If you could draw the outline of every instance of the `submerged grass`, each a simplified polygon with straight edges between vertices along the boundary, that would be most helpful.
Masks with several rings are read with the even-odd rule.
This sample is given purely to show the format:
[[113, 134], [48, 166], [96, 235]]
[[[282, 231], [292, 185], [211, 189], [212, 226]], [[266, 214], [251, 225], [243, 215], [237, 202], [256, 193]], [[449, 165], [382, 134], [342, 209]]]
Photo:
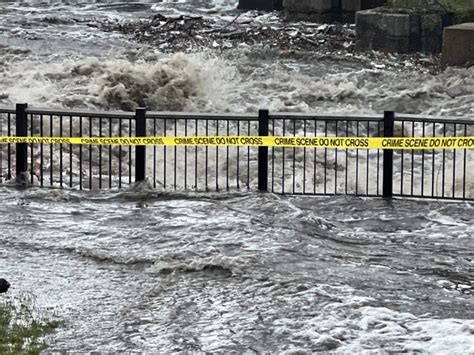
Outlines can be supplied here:
[[27, 354], [38, 354], [47, 347], [46, 339], [48, 335], [53, 333], [62, 323], [56, 320], [50, 321], [38, 308], [34, 303], [34, 299], [30, 294], [24, 293], [17, 297], [1, 295], [0, 300], [0, 355]]

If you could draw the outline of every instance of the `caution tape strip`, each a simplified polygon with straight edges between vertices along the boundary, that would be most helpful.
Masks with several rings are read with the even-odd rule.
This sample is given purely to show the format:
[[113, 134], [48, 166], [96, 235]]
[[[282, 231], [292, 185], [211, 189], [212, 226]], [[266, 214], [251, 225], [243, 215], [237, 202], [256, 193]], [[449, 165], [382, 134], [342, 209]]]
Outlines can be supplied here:
[[393, 138], [373, 137], [364, 138], [342, 137], [280, 137], [242, 136], [206, 136], [184, 137], [93, 137], [22, 137], [11, 136], [7, 137], [0, 137], [0, 144], [17, 143], [52, 144], [95, 145], [160, 146], [253, 146], [305, 148], [376, 149], [404, 149], [408, 150], [419, 149], [474, 149], [474, 136], [458, 137], [420, 137], [416, 138], [398, 137]]

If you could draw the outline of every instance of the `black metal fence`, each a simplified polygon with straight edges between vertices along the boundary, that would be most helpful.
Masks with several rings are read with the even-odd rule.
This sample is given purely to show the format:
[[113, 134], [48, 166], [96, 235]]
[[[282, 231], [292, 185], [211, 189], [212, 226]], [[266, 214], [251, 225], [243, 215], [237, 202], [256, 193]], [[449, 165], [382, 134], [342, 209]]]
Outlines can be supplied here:
[[[35, 185], [90, 189], [120, 188], [148, 178], [154, 188], [166, 190], [182, 190], [211, 191], [253, 189], [283, 194], [324, 195], [390, 196], [474, 200], [474, 151], [469, 149], [417, 150], [301, 148], [267, 147], [207, 147], [127, 146], [27, 144], [1, 144], [0, 178], [2, 183], [13, 180], [26, 172], [30, 183]], [[135, 137], [158, 136], [268, 136], [335, 137], [397, 137], [474, 136], [474, 120], [437, 118], [403, 115], [386, 112], [382, 115], [356, 117], [307, 114], [271, 114], [263, 109], [257, 115], [199, 114], [151, 112], [141, 109], [128, 113], [44, 110], [28, 108], [26, 104], [18, 104], [16, 109], [0, 109], [0, 136], [63, 137]]]

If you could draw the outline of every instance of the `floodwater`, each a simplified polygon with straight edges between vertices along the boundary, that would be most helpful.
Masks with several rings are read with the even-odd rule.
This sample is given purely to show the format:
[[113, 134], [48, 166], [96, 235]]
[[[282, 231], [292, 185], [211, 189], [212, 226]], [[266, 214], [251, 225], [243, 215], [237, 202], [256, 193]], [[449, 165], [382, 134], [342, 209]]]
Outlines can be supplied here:
[[280, 197], [270, 194], [162, 194], [146, 191], [84, 193], [49, 190], [17, 191], [5, 188], [0, 191], [2, 223], [0, 269], [13, 285], [13, 294], [20, 289], [32, 290], [42, 307], [52, 307], [68, 324], [52, 338], [50, 350], [90, 351], [201, 352], [221, 353], [286, 352], [290, 353], [334, 350], [338, 352], [383, 351], [426, 351], [436, 353], [472, 352], [474, 348], [473, 250], [474, 210], [470, 204], [347, 198]]
[[[49, 352], [57, 352], [234, 353], [389, 352], [474, 353], [474, 240], [474, 211], [471, 203], [427, 202], [337, 197], [325, 198], [280, 196], [237, 191], [223, 194], [164, 193], [148, 190], [82, 192], [41, 189], [20, 190], [4, 187], [0, 189], [1, 230], [0, 237], [0, 276], [9, 279], [13, 296], [27, 291], [35, 296], [39, 307], [67, 324], [51, 337]], [[120, 109], [123, 102], [136, 103], [145, 93], [150, 109], [217, 112], [252, 112], [265, 107], [274, 111], [376, 113], [386, 110], [437, 115], [473, 117], [474, 111], [474, 69], [454, 69], [435, 75], [407, 68], [403, 70], [382, 70], [346, 59], [283, 59], [269, 49], [248, 47], [222, 53], [212, 52], [165, 54], [117, 33], [103, 33], [93, 24], [99, 19], [130, 20], [144, 18], [159, 12], [166, 14], [194, 13], [229, 21], [236, 16], [235, 1], [202, 1], [123, 2], [109, 1], [0, 1], [0, 106], [10, 106], [17, 102], [28, 102], [31, 106], [81, 108], [108, 110]]]

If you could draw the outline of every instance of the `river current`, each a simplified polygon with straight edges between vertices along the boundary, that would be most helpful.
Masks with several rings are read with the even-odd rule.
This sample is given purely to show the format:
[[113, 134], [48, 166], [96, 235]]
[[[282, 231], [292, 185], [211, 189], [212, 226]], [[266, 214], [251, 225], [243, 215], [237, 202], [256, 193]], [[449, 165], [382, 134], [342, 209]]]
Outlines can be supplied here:
[[[66, 322], [49, 340], [48, 353], [64, 352], [137, 353], [310, 353], [321, 351], [340, 353], [387, 353], [391, 352], [474, 353], [474, 210], [472, 204], [429, 201], [366, 199], [350, 197], [294, 197], [236, 191], [216, 194], [166, 193], [143, 189], [83, 192], [49, 189], [18, 190], [3, 186], [0, 190], [1, 231], [0, 236], [0, 275], [12, 283], [11, 298], [25, 293], [33, 295], [40, 310]], [[224, 52], [211, 50], [166, 54], [119, 33], [104, 33], [93, 24], [104, 19], [130, 21], [161, 13], [167, 15], [194, 14], [230, 22], [237, 16], [235, 0], [206, 1], [119, 2], [115, 1], [0, 1], [0, 106], [10, 106], [17, 102], [28, 102], [31, 106], [121, 110], [124, 101], [134, 106], [145, 92], [150, 109], [217, 112], [254, 112], [260, 108], [283, 111], [371, 114], [385, 110], [436, 115], [473, 117], [474, 111], [474, 69], [450, 69], [438, 75], [412, 68], [410, 62], [398, 69], [383, 69], [380, 63], [359, 62], [347, 58], [317, 57], [305, 54], [297, 60], [281, 56], [272, 49], [246, 46]], [[248, 14], [259, 21], [275, 21], [274, 14]]]

